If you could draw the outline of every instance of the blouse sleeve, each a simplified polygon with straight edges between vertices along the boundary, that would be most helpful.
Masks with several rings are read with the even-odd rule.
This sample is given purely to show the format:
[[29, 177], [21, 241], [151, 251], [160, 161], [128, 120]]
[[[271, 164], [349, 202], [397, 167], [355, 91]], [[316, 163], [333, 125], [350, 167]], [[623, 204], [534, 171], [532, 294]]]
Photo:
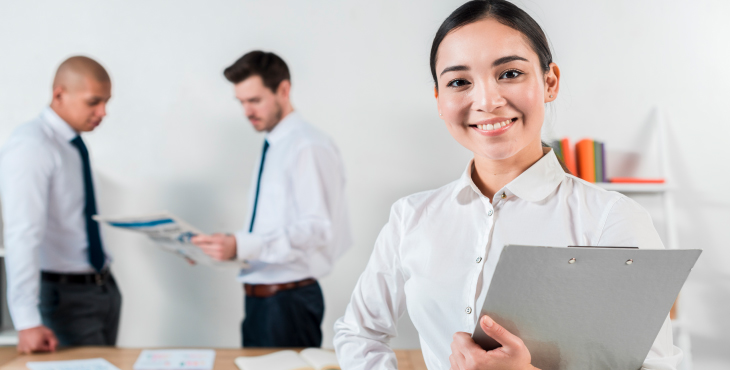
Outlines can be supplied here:
[[[620, 197], [610, 209], [605, 220], [604, 227], [595, 246], [631, 246], [646, 249], [664, 249], [664, 245], [655, 229], [651, 218], [647, 211], [634, 201], [627, 197]], [[682, 351], [673, 344], [671, 321], [667, 316], [642, 366], [641, 370], [676, 370], [683, 357]]]
[[398, 248], [401, 238], [401, 218], [399, 212], [399, 201], [391, 209], [390, 219], [379, 234], [371, 257], [365, 270], [359, 278], [344, 316], [335, 323], [335, 331], [334, 344], [339, 362], [343, 369], [397, 369], [396, 357], [389, 344], [390, 339], [397, 335], [396, 325], [406, 308], [404, 288], [404, 277], [401, 270]]

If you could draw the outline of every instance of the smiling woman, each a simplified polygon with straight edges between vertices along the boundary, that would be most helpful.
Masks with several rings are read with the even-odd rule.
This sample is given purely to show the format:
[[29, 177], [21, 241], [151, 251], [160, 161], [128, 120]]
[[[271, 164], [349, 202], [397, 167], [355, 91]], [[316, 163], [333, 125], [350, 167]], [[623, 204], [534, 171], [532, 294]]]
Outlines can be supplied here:
[[[546, 37], [537, 23], [524, 11], [505, 0], [469, 1], [457, 9], [443, 22], [433, 42], [430, 62], [439, 113], [451, 135], [474, 155], [459, 179], [436, 190], [414, 194], [401, 199], [392, 206], [390, 219], [378, 237], [372, 256], [355, 289], [345, 315], [335, 325], [335, 346], [343, 368], [396, 369], [397, 363], [388, 342], [395, 334], [396, 321], [407, 310], [418, 332], [425, 360], [430, 369], [515, 369], [556, 368], [539, 358], [533, 358], [521, 339], [487, 316], [477, 316], [484, 302], [500, 255], [505, 245], [590, 246], [619, 246], [649, 248], [664, 248], [649, 216], [637, 203], [620, 194], [606, 191], [566, 173], [554, 153], [542, 145], [540, 137], [545, 115], [545, 104], [556, 100], [559, 90], [560, 70], [552, 60]], [[674, 345], [668, 316], [643, 364], [643, 369], [675, 369], [682, 355]], [[503, 346], [486, 352], [473, 342], [470, 334], [477, 325]]]

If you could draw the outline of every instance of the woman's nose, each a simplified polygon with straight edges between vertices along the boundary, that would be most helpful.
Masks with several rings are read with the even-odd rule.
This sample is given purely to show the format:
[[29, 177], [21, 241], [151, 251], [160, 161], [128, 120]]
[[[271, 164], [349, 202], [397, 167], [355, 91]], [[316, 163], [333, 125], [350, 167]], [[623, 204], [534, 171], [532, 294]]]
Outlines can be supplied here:
[[475, 110], [491, 113], [496, 109], [505, 105], [507, 100], [502, 95], [499, 86], [496, 81], [486, 80], [475, 86], [472, 105]]

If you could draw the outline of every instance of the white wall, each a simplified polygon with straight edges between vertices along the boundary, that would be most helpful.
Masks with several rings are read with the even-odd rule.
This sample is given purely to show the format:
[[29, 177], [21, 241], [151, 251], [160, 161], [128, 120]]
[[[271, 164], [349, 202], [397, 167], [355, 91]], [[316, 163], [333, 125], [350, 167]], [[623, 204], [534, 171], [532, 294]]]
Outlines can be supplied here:
[[[210, 232], [242, 228], [249, 177], [263, 138], [250, 128], [221, 71], [246, 51], [258, 48], [275, 51], [290, 64], [295, 106], [307, 119], [331, 135], [341, 148], [347, 167], [355, 245], [323, 283], [326, 299], [325, 346], [331, 346], [333, 321], [342, 314], [360, 271], [364, 268], [378, 232], [386, 220], [390, 204], [402, 196], [448, 183], [459, 175], [470, 155], [451, 138], [436, 114], [428, 65], [429, 47], [438, 25], [460, 1], [243, 1], [223, 0], [200, 2], [186, 1], [70, 1], [0, 2], [0, 142], [4, 142], [14, 127], [35, 116], [49, 100], [51, 79], [57, 65], [69, 55], [84, 54], [100, 60], [112, 74], [114, 96], [102, 127], [87, 137], [99, 177], [100, 208], [106, 213], [125, 214], [167, 209]], [[560, 96], [552, 108], [550, 135], [594, 136], [614, 147], [630, 147], [636, 142], [655, 105], [661, 108], [670, 123], [681, 245], [706, 249], [684, 290], [698, 370], [728, 368], [730, 356], [725, 350], [730, 339], [730, 248], [725, 247], [730, 237], [730, 177], [728, 167], [730, 151], [724, 149], [730, 130], [723, 106], [730, 100], [730, 47], [730, 3], [722, 1], [613, 0], [609, 1], [519, 0], [546, 30], [563, 73]], [[145, 239], [106, 229], [106, 244], [115, 256], [114, 270], [124, 294], [120, 346], [238, 346], [243, 297], [233, 272], [190, 266], [174, 256], [159, 251]], [[418, 347], [417, 335], [406, 319], [394, 346]]]

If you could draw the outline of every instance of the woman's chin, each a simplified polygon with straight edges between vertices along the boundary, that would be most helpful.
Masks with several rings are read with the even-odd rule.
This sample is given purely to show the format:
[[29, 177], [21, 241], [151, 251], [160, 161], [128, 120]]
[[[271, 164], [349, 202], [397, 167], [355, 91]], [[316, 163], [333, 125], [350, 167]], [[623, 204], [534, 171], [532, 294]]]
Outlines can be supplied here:
[[495, 161], [509, 159], [517, 154], [518, 150], [510, 145], [492, 145], [487, 148], [482, 148], [479, 152], [474, 152], [475, 156], [479, 156], [489, 160], [493, 160]]

